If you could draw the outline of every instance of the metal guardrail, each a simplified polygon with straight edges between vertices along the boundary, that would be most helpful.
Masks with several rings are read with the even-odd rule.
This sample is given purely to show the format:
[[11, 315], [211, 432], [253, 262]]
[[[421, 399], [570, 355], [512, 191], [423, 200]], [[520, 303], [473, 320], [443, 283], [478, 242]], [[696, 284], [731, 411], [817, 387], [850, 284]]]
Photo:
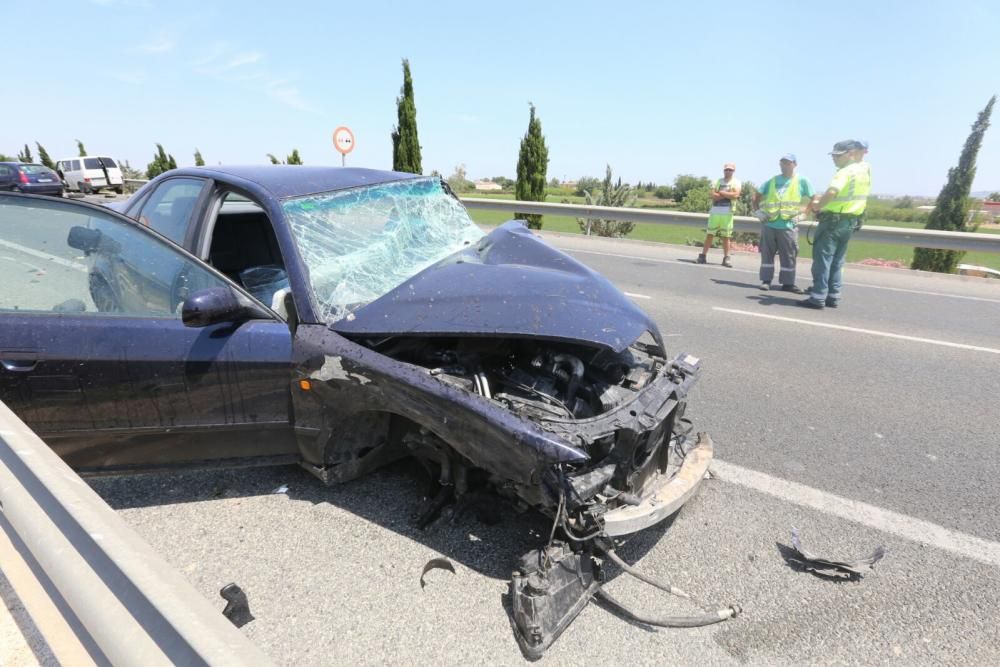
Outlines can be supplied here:
[[[575, 217], [672, 225], [679, 225], [704, 228], [709, 214], [650, 209], [605, 207], [583, 205], [460, 197], [464, 205], [470, 209], [549, 215], [563, 215]], [[947, 250], [972, 251], [1000, 253], [1000, 234], [992, 234], [903, 228], [866, 225], [852, 236], [857, 239], [871, 242]], [[762, 225], [756, 218], [747, 216], [734, 216], [734, 231], [759, 233]], [[818, 223], [814, 221], [799, 222], [799, 229], [803, 231], [815, 228]], [[126, 184], [145, 184], [148, 180], [134, 179], [125, 179]]]
[[[48, 589], [54, 588], [62, 608], [68, 607], [84, 635], [77, 644], [90, 659], [80, 660], [80, 653], [60, 659], [61, 664], [164, 665], [269, 665], [271, 661], [151, 548], [109, 506], [3, 403], [0, 401], [0, 536], [7, 545], [19, 545], [19, 554]], [[17, 577], [7, 578], [21, 598]], [[12, 557], [10, 548], [0, 551], [6, 562]], [[31, 616], [48, 641], [44, 624]], [[5, 574], [18, 568], [6, 567]]]
[[[622, 208], [478, 198], [460, 198], [467, 208], [474, 209], [549, 215], [562, 215], [583, 218], [593, 218], [658, 224], [679, 225], [704, 228], [709, 215], [705, 214], [652, 209]], [[854, 238], [866, 241], [915, 247], [1000, 253], [1000, 234], [971, 233], [875, 226], [866, 225], [854, 234]], [[737, 215], [734, 219], [734, 231], [759, 233], [762, 225], [756, 218]], [[810, 221], [799, 223], [799, 230], [814, 229], [818, 223]]]

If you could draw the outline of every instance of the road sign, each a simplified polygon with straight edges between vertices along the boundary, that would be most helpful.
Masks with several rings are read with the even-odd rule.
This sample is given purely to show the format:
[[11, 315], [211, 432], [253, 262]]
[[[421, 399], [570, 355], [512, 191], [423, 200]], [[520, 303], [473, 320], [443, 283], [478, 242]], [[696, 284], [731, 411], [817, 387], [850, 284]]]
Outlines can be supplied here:
[[335, 149], [344, 156], [351, 152], [355, 146], [355, 140], [352, 132], [347, 126], [340, 126], [333, 131], [333, 141]]

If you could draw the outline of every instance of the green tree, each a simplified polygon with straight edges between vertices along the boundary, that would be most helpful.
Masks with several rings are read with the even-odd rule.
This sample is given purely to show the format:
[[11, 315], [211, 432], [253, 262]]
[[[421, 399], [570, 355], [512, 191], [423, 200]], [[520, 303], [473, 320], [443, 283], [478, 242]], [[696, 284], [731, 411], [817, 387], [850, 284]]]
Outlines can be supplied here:
[[24, 150], [18, 154], [18, 161], [25, 163], [33, 163], [34, 160], [29, 147], [27, 143], [24, 146]]
[[711, 203], [711, 189], [708, 185], [687, 190], [679, 205], [680, 210], [688, 212], [695, 212], [704, 213], [709, 210]]
[[988, 201], [995, 202], [1000, 202], [1000, 192], [991, 192], [987, 198]]
[[474, 189], [474, 183], [469, 180], [468, 181], [466, 167], [464, 164], [460, 164], [455, 167], [453, 174], [446, 179], [449, 186], [454, 192], [467, 192]]
[[[953, 231], [972, 231], [977, 226], [969, 220], [970, 203], [969, 195], [976, 171], [976, 160], [985, 132], [989, 127], [992, 110], [996, 99], [995, 94], [979, 114], [965, 143], [957, 166], [949, 169], [947, 182], [942, 189], [936, 201], [935, 208], [931, 213], [926, 228]], [[915, 269], [953, 273], [966, 252], [921, 248], [916, 248], [911, 266]]]
[[55, 170], [57, 169], [57, 165], [55, 163], [51, 158], [45, 149], [40, 143], [36, 142], [36, 146], [38, 150], [39, 156], [39, 160], [42, 164], [50, 169]]
[[735, 201], [734, 214], [737, 215], [747, 216], [752, 215], [754, 209], [753, 204], [753, 198], [757, 191], [755, 184], [751, 181], [742, 181], [741, 186], [741, 192], [739, 198]]
[[[587, 205], [594, 206], [619, 207], [630, 207], [637, 201], [630, 185], [622, 183], [621, 178], [614, 184], [611, 167], [607, 164], [605, 178], [601, 184], [600, 189], [593, 192], [587, 191], [585, 197]], [[578, 218], [577, 222], [581, 230], [588, 234], [594, 234], [607, 237], [624, 237], [634, 229], [634, 223], [630, 221], [620, 221], [608, 219], [589, 219]]]
[[665, 185], [656, 187], [653, 193], [654, 197], [665, 200], [674, 198], [674, 191], [672, 186], [668, 185]]
[[78, 156], [83, 157], [87, 156], [87, 152], [85, 148], [83, 142], [76, 138], [76, 142], [78, 149]]
[[601, 186], [601, 180], [594, 177], [585, 176], [578, 179], [574, 194], [578, 196], [585, 196], [585, 192], [592, 192]]
[[2, 153], [0, 153], [0, 162], [14, 162], [19, 161], [14, 157], [8, 156]]
[[549, 187], [554, 188], [559, 188], [561, 185], [560, 180], [556, 177], [552, 177], [552, 178], [549, 182]]
[[[516, 199], [523, 201], [545, 201], [546, 176], [548, 161], [548, 151], [542, 131], [540, 119], [537, 118], [535, 106], [529, 103], [530, 113], [528, 128], [521, 142], [517, 166]], [[525, 220], [529, 228], [542, 229], [542, 215], [515, 213], [515, 218]]]
[[303, 163], [300, 157], [297, 149], [293, 149], [292, 154], [288, 155], [286, 160], [286, 164], [291, 165], [302, 165]]
[[157, 151], [154, 155], [153, 161], [148, 164], [146, 170], [147, 178], [152, 179], [159, 175], [177, 167], [176, 162], [172, 155], [168, 155], [161, 144], [156, 143]]
[[894, 203], [893, 208], [900, 209], [908, 209], [913, 208], [914, 204], [913, 198], [907, 195], [900, 198]]
[[136, 169], [131, 166], [127, 159], [119, 164], [120, 168], [122, 172], [123, 178], [132, 180], [137, 179], [143, 179], [147, 176], [140, 170]]
[[279, 165], [283, 163], [277, 158], [277, 157], [270, 153], [265, 154], [268, 158], [271, 164], [275, 165]]
[[197, 147], [194, 153], [194, 161], [195, 166], [205, 166], [205, 163], [201, 154]]
[[393, 170], [398, 171], [418, 174], [422, 174], [421, 155], [421, 149], [418, 137], [413, 87], [408, 59], [403, 59], [403, 84], [401, 90], [401, 96], [396, 99], [397, 107], [397, 123], [391, 134], [393, 149]]
[[683, 201], [690, 190], [697, 189], [711, 189], [712, 181], [706, 177], [696, 177], [690, 174], [681, 174], [675, 178], [673, 190], [673, 199], [679, 202]]

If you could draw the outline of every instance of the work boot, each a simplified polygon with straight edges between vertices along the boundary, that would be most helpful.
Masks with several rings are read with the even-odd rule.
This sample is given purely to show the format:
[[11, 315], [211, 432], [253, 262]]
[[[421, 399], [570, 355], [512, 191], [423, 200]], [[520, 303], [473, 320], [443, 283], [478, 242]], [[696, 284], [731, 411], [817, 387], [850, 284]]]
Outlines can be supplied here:
[[722, 266], [729, 268], [732, 268], [732, 262], [730, 256], [729, 257], [728, 255], [723, 258], [722, 262]]
[[803, 294], [806, 292], [800, 288], [793, 284], [791, 285], [783, 285], [782, 288], [783, 291], [790, 292], [796, 294]]
[[696, 260], [697, 264], [705, 264], [707, 263], [707, 259], [705, 254], [700, 252]]
[[831, 308], [837, 308], [838, 306], [838, 301], [836, 300], [831, 299], [827, 298], [825, 302], [825, 306]]
[[769, 291], [771, 288], [770, 283], [766, 282], [762, 282], [760, 286], [760, 290], [765, 291]]
[[804, 300], [795, 302], [800, 306], [812, 309], [821, 310], [825, 308], [824, 304], [813, 300], [811, 298]]

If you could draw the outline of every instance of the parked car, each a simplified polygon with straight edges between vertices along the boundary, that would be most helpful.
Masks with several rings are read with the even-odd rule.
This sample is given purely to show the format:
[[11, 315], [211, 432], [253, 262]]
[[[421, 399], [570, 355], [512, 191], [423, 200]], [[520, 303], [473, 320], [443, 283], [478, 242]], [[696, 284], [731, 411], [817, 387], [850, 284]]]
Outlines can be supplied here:
[[124, 184], [123, 175], [117, 163], [113, 158], [105, 156], [87, 156], [62, 159], [58, 161], [57, 166], [68, 189], [88, 193], [96, 193], [103, 189], [111, 189], [121, 195], [124, 191]]
[[[707, 434], [690, 439], [685, 397], [699, 374], [700, 360], [684, 353], [669, 357], [656, 323], [605, 278], [547, 244], [516, 220], [483, 234], [441, 179], [373, 170], [296, 166], [182, 168], [157, 177], [132, 196], [122, 213], [84, 203], [0, 193], [0, 273], [0, 397], [64, 459], [80, 471], [120, 471], [181, 464], [227, 464], [234, 460], [297, 461], [326, 483], [347, 481], [405, 456], [415, 457], [438, 481], [435, 506], [487, 490], [546, 513], [574, 548], [546, 554], [546, 571], [580, 581], [580, 545], [641, 530], [675, 513], [702, 481], [713, 452]], [[518, 629], [537, 653], [548, 645], [593, 593], [597, 577], [575, 593], [537, 590], [539, 558], [531, 577], [521, 577], [514, 606]], [[561, 627], [531, 630], [541, 599], [551, 593]]]
[[13, 162], [0, 162], [0, 191], [20, 192], [61, 197], [65, 188], [60, 178], [55, 172], [41, 164]]

